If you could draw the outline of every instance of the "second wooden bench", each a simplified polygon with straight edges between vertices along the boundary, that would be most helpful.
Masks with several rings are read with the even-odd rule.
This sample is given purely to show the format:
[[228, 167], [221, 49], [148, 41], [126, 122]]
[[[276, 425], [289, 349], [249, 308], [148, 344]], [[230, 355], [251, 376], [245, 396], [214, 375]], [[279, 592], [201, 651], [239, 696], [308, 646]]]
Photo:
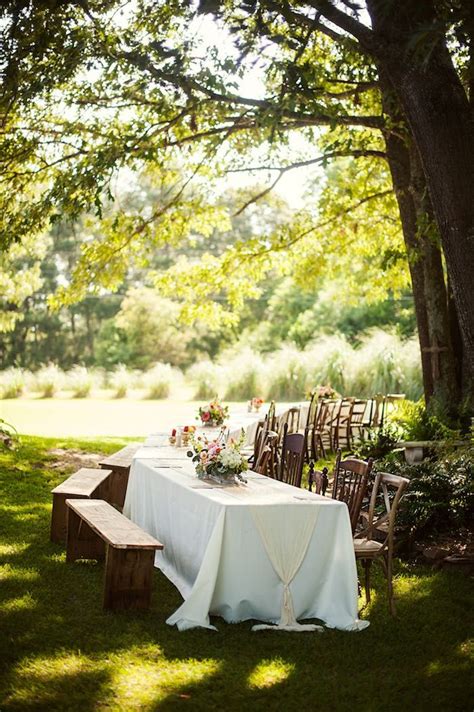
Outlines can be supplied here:
[[78, 559], [106, 559], [103, 605], [107, 609], [117, 610], [131, 608], [147, 608], [150, 603], [155, 551], [163, 549], [163, 545], [157, 540], [104, 501], [94, 500], [67, 499], [66, 503], [68, 510], [67, 545], [66, 560], [72, 562]]

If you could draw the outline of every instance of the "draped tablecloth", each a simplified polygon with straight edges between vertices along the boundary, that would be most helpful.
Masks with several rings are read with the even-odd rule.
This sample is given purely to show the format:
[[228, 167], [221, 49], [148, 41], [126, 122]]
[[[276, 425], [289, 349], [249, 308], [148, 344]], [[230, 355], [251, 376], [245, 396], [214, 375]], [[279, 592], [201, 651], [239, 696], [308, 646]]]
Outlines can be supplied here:
[[156, 553], [155, 563], [180, 591], [185, 601], [167, 621], [181, 630], [196, 627], [213, 628], [208, 615], [217, 615], [232, 623], [252, 619], [276, 624], [286, 629], [299, 629], [296, 619], [319, 618], [326, 626], [347, 630], [360, 630], [369, 624], [357, 619], [357, 577], [350, 522], [346, 505], [250, 472], [247, 485], [221, 486], [199, 480], [194, 473], [194, 465], [179, 451], [168, 447], [148, 447], [138, 451], [132, 465], [123, 513], [164, 544], [164, 550]]

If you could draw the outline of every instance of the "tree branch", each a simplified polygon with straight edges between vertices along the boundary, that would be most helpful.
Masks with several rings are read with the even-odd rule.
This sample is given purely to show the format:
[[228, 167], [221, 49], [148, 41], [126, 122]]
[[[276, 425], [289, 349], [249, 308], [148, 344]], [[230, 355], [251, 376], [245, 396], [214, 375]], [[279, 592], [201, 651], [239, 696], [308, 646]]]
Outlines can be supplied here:
[[330, 0], [308, 0], [304, 4], [309, 3], [314, 8], [321, 12], [324, 17], [330, 22], [334, 24], [341, 29], [347, 32], [358, 40], [363, 48], [373, 55], [375, 46], [374, 33], [370, 29], [357, 20], [336, 7]]
[[386, 159], [385, 151], [369, 150], [358, 150], [334, 152], [320, 156], [316, 158], [295, 162], [286, 166], [252, 166], [243, 168], [229, 169], [227, 173], [249, 172], [256, 171], [277, 171], [283, 174], [291, 170], [317, 164], [324, 163], [325, 160], [342, 157], [352, 157], [356, 158], [365, 157], [376, 157]]

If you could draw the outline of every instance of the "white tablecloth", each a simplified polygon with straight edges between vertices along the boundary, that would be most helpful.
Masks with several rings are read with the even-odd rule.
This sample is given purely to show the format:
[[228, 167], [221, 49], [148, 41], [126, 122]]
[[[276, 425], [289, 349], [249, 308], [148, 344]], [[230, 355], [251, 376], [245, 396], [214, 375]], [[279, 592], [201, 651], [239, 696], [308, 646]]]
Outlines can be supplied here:
[[294, 615], [297, 619], [318, 618], [328, 626], [346, 630], [360, 630], [369, 624], [357, 619], [357, 576], [350, 523], [346, 505], [249, 472], [247, 485], [227, 487], [206, 484], [195, 476], [193, 464], [178, 449], [166, 447], [148, 447], [138, 451], [132, 465], [124, 508], [125, 515], [164, 543], [164, 551], [157, 552], [155, 563], [177, 587], [185, 601], [167, 621], [181, 630], [194, 627], [210, 627], [209, 614], [221, 616], [230, 623], [252, 619], [285, 625]]

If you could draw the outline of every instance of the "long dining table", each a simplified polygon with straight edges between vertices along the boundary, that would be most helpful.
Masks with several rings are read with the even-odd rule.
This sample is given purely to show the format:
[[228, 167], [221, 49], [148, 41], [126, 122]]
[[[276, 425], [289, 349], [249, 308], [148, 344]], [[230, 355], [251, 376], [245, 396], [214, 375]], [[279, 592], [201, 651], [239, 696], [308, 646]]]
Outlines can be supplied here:
[[165, 436], [151, 436], [137, 452], [132, 464], [123, 513], [164, 544], [164, 550], [156, 553], [155, 564], [177, 588], [184, 601], [166, 622], [183, 630], [198, 627], [215, 629], [209, 616], [219, 616], [228, 622], [257, 621], [252, 629], [272, 628], [296, 631], [323, 630], [317, 621], [327, 627], [350, 631], [365, 629], [369, 622], [357, 619], [357, 576], [350, 521], [346, 505], [250, 471], [246, 475], [247, 483], [238, 485], [224, 485], [198, 479], [186, 448], [170, 447]]

